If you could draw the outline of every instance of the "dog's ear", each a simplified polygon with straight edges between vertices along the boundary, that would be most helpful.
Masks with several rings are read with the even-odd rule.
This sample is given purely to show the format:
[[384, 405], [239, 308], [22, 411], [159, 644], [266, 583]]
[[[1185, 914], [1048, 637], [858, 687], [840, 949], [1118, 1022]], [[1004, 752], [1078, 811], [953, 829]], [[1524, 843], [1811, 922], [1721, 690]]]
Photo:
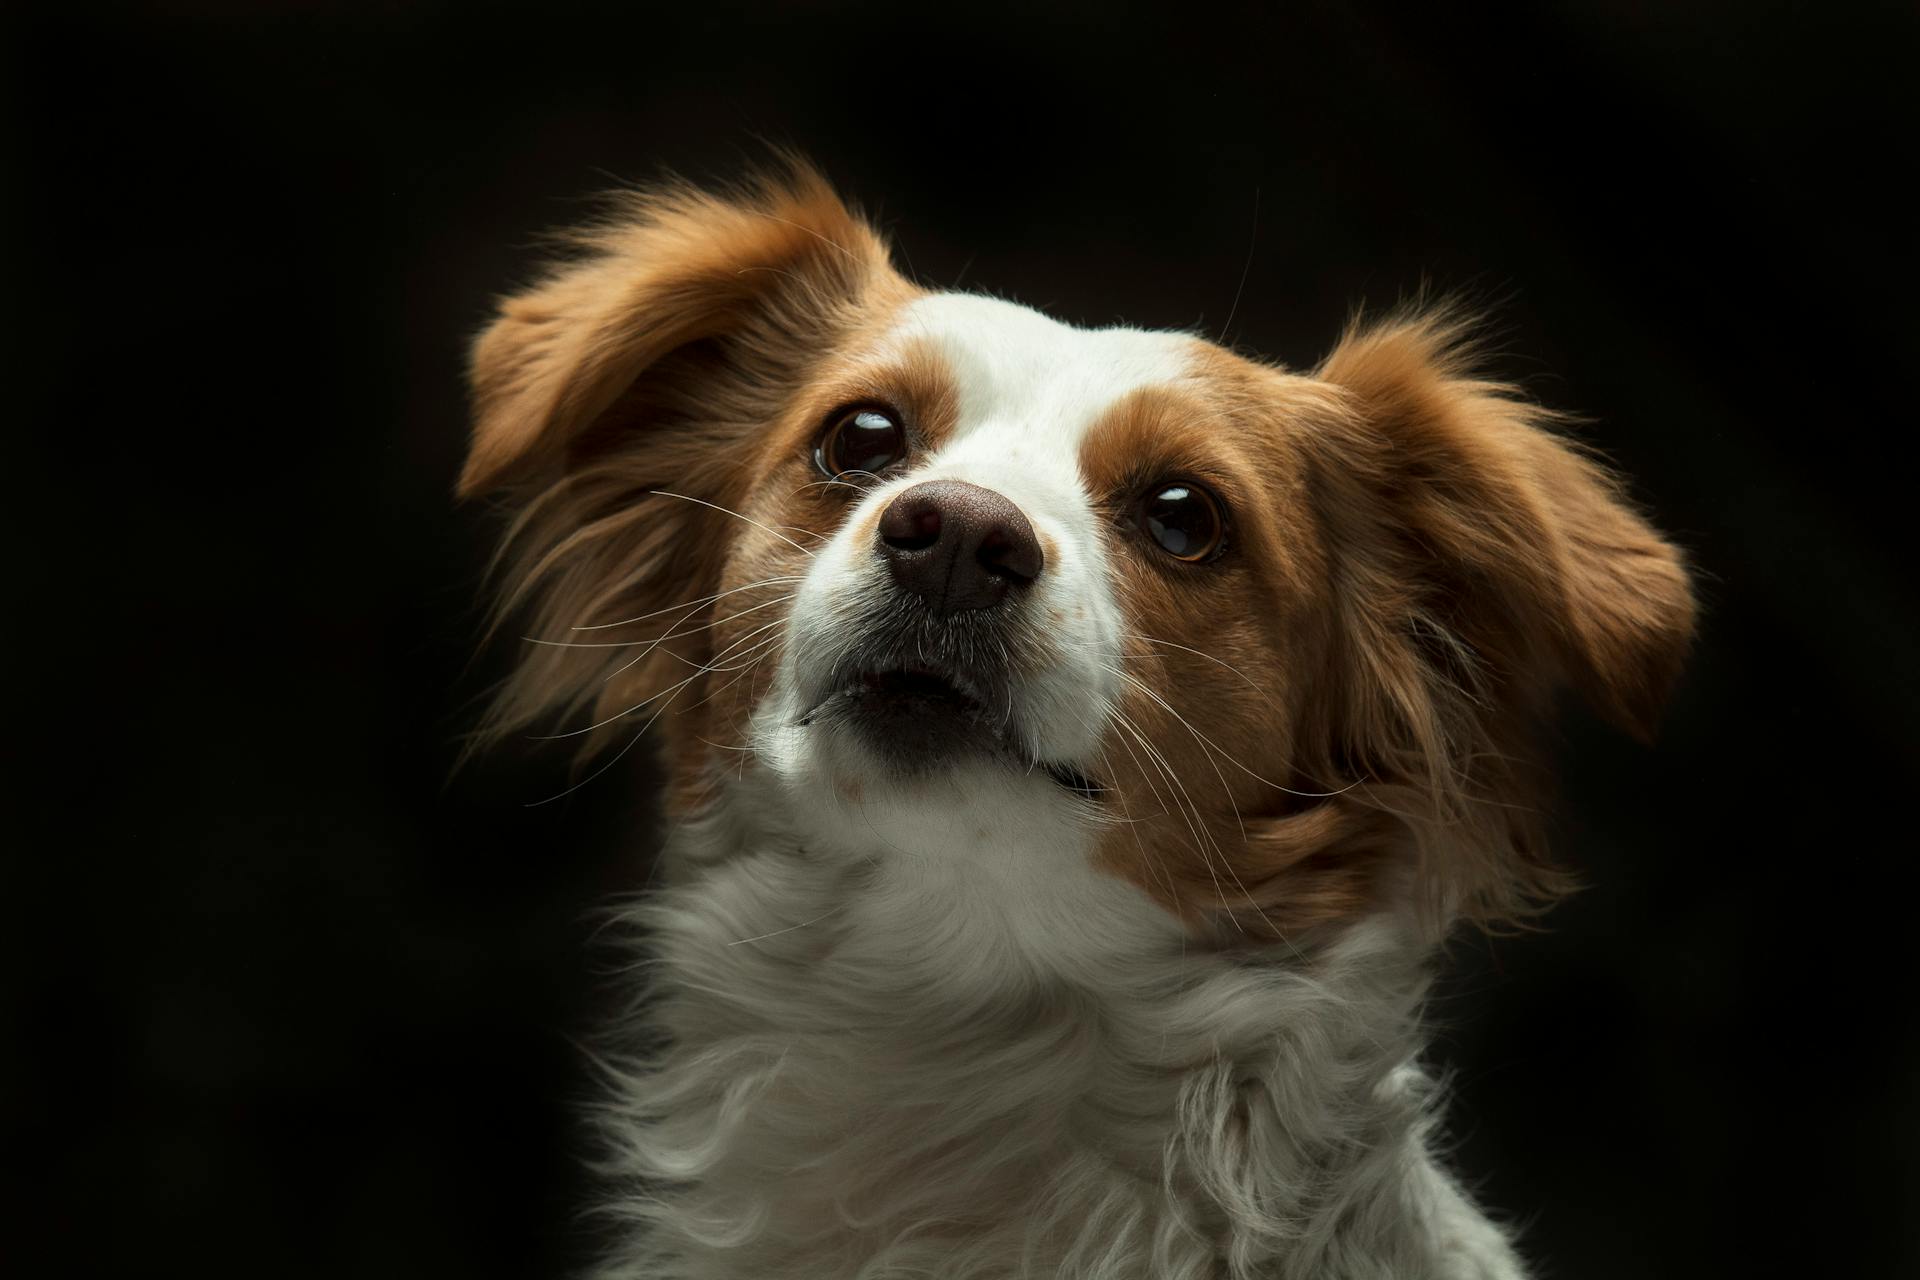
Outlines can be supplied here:
[[[681, 186], [624, 196], [605, 220], [571, 236], [578, 257], [529, 290], [501, 301], [497, 317], [473, 345], [470, 368], [473, 415], [472, 444], [456, 489], [463, 498], [528, 478], [555, 462], [645, 374], [671, 354], [705, 340], [722, 340], [751, 360], [779, 362], [818, 348], [876, 281], [893, 278], [885, 246], [868, 226], [844, 206], [816, 171], [799, 164], [740, 193], [717, 195]], [[778, 381], [777, 369], [755, 372], [765, 380]]]
[[[781, 421], [812, 371], [884, 305], [911, 296], [878, 236], [840, 202], [817, 174], [796, 164], [790, 171], [729, 196], [682, 188], [622, 196], [607, 219], [574, 237], [579, 252], [532, 289], [506, 300], [472, 352], [473, 438], [458, 490], [462, 497], [507, 489], [512, 517], [496, 564], [501, 574], [493, 626], [520, 616], [530, 640], [475, 737], [474, 750], [540, 721], [591, 719], [574, 741], [589, 754], [627, 726], [625, 718], [708, 661], [712, 631], [695, 620], [709, 604], [734, 542], [734, 518], [759, 463], [760, 440]], [[620, 619], [647, 624], [614, 630]]]
[[1604, 717], [1642, 739], [1650, 738], [1683, 664], [1694, 627], [1694, 598], [1682, 556], [1633, 509], [1607, 468], [1555, 431], [1552, 417], [1509, 388], [1474, 376], [1458, 316], [1426, 310], [1351, 330], [1315, 373], [1335, 388], [1340, 411], [1313, 434], [1320, 512], [1333, 546], [1342, 640], [1335, 704], [1325, 707], [1332, 756], [1413, 821], [1424, 843], [1457, 846], [1436, 860], [1450, 864], [1449, 908], [1489, 922], [1516, 916], [1567, 886], [1545, 857], [1533, 811], [1539, 787], [1526, 765], [1532, 730], [1558, 687], [1572, 686]]
[[1361, 503], [1377, 560], [1411, 576], [1398, 595], [1414, 628], [1439, 627], [1442, 647], [1464, 642], [1479, 659], [1506, 664], [1486, 675], [1535, 690], [1558, 679], [1570, 682], [1606, 718], [1644, 740], [1651, 737], [1686, 656], [1694, 626], [1694, 600], [1682, 557], [1626, 500], [1617, 481], [1599, 462], [1550, 429], [1550, 415], [1520, 399], [1511, 388], [1470, 376], [1461, 322], [1443, 312], [1409, 315], [1348, 333], [1317, 374], [1348, 392], [1360, 441], [1341, 461], [1363, 461]]

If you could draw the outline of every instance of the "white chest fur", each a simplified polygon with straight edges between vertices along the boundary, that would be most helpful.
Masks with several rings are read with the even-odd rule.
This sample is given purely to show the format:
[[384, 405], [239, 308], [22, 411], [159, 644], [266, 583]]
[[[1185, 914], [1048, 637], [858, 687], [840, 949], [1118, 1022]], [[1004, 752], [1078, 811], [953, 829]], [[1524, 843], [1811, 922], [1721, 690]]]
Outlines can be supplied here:
[[658, 1050], [620, 1069], [606, 1123], [619, 1184], [613, 1209], [634, 1227], [608, 1275], [742, 1280], [907, 1277], [1170, 1277], [1513, 1277], [1521, 1272], [1503, 1239], [1427, 1156], [1426, 1084], [1416, 1061], [1419, 950], [1385, 921], [1370, 922], [1288, 964], [1193, 948], [1133, 890], [1087, 872], [1073, 917], [1039, 887], [1063, 878], [1022, 876], [1022, 861], [1066, 852], [1002, 844], [965, 858], [879, 857], [811, 844], [764, 821], [745, 821], [738, 805], [681, 829], [670, 845], [673, 884], [633, 911], [655, 978], [639, 1017]]

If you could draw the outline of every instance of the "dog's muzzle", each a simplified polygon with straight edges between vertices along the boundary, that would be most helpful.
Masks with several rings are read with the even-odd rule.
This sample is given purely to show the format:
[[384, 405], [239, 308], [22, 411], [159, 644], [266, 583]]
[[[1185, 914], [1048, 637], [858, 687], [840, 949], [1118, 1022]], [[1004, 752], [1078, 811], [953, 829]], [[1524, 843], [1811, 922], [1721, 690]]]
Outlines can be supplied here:
[[1040, 766], [1065, 785], [1085, 793], [1090, 786], [1078, 774], [1038, 760], [1027, 744], [1033, 737], [1023, 719], [1022, 683], [1044, 653], [1029, 610], [1020, 607], [1045, 568], [1045, 554], [1030, 520], [1009, 498], [988, 488], [952, 479], [919, 483], [897, 494], [880, 516], [872, 552], [888, 569], [858, 614], [844, 622], [844, 645], [800, 723], [849, 734], [889, 768], [905, 774], [934, 774], [969, 758], [997, 758], [1021, 770]]

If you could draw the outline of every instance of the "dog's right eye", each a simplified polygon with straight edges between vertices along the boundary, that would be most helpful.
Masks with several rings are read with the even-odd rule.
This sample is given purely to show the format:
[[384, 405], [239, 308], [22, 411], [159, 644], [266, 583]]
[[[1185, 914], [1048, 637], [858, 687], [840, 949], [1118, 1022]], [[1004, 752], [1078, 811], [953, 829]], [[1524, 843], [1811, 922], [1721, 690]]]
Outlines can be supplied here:
[[830, 416], [815, 445], [814, 462], [821, 473], [829, 478], [858, 473], [876, 474], [902, 460], [908, 452], [906, 433], [897, 416], [888, 409], [869, 405], [841, 409]]

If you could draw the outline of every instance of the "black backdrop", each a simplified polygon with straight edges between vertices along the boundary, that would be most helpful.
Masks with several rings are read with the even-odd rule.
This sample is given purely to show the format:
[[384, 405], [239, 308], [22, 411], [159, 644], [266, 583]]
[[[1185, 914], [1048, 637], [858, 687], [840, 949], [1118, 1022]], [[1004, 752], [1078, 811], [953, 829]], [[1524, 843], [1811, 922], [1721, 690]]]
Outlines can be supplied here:
[[0, 1254], [57, 1248], [60, 1274], [551, 1276], [583, 1257], [579, 1037], [606, 998], [590, 943], [593, 906], [636, 880], [650, 849], [645, 776], [608, 780], [539, 810], [564, 766], [530, 754], [450, 777], [455, 740], [502, 654], [472, 660], [488, 516], [449, 500], [463, 437], [461, 350], [494, 294], [527, 275], [537, 232], [582, 216], [589, 192], [666, 171], [725, 178], [778, 142], [806, 149], [895, 234], [903, 264], [932, 285], [962, 280], [1085, 321], [1204, 328], [1293, 364], [1312, 361], [1356, 302], [1387, 303], [1426, 280], [1496, 302], [1503, 368], [1552, 405], [1577, 410], [1701, 566], [1706, 631], [1659, 749], [1643, 752], [1570, 715], [1559, 849], [1593, 884], [1532, 937], [1462, 941], [1437, 1008], [1458, 1162], [1555, 1277], [1893, 1274], [1920, 1266], [1910, 909], [1899, 875], [1914, 853], [1915, 601], [1909, 564], [1913, 211], [1898, 182], [1913, 165], [1913, 6], [1668, 6], [1597, 0], [1507, 6], [967, 9], [914, 6], [260, 5], [182, 2], [150, 8], [9, 5], [5, 120], [12, 636], [11, 846], [0, 865], [4, 1160], [20, 1181]]

